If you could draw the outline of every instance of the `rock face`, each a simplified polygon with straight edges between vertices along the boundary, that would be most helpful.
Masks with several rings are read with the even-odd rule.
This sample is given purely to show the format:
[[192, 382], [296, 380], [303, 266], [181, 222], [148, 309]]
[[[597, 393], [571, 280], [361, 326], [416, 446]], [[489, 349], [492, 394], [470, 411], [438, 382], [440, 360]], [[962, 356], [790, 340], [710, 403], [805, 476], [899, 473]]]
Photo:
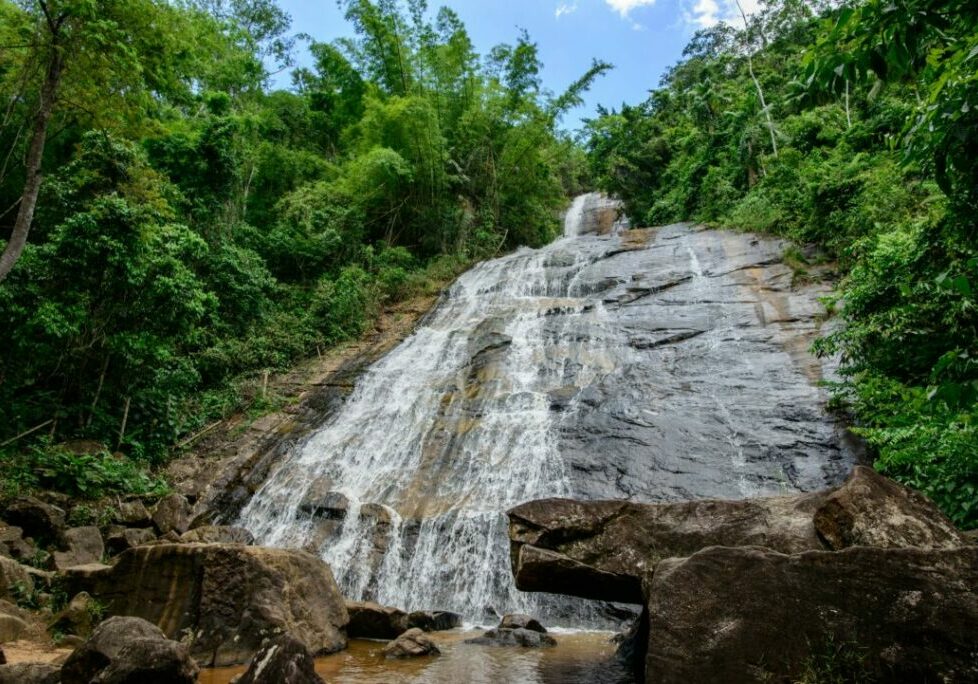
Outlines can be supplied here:
[[526, 648], [534, 648], [556, 646], [557, 642], [552, 637], [534, 630], [521, 628], [498, 628], [488, 631], [482, 636], [466, 640], [467, 644], [495, 646], [516, 646]]
[[265, 643], [253, 658], [247, 671], [234, 684], [325, 684], [314, 669], [314, 659], [302, 643], [287, 635], [283, 635]]
[[385, 656], [389, 658], [401, 658], [437, 655], [441, 653], [435, 643], [419, 628], [411, 628], [384, 647]]
[[892, 547], [921, 545], [927, 548], [945, 548], [962, 544], [964, 538], [930, 501], [865, 467], [857, 467], [839, 488], [816, 493], [736, 501], [707, 500], [665, 504], [640, 504], [618, 501], [581, 502], [557, 499], [532, 501], [509, 511], [512, 564], [517, 587], [525, 591], [549, 591], [602, 600], [643, 604], [642, 580], [663, 558], [688, 556], [708, 546], [761, 546], [787, 554], [811, 550], [839, 550], [855, 543]]
[[61, 684], [152, 684], [157, 683], [194, 684], [200, 671], [186, 647], [177, 642], [168, 640], [160, 629], [144, 620], [131, 617], [113, 617], [100, 624], [88, 640], [71, 654], [61, 669]]
[[349, 622], [347, 626], [347, 633], [350, 638], [394, 639], [409, 629], [408, 614], [399, 609], [380, 605], [373, 602], [346, 602], [346, 607], [349, 617]]
[[[842, 673], [844, 680], [864, 681], [855, 675], [871, 675], [881, 682], [978, 682], [978, 647], [975, 640], [978, 616], [978, 547], [947, 550], [852, 548], [839, 552], [811, 552], [787, 556], [767, 549], [714, 547], [685, 558], [665, 560], [647, 579], [650, 620], [649, 650], [646, 659], [646, 681], [655, 683], [796, 681], [805, 668], [849, 666], [850, 671]], [[820, 662], [820, 655], [836, 654]]]
[[345, 648], [348, 615], [328, 565], [306, 552], [222, 544], [163, 544], [134, 548], [122, 554], [114, 567], [77, 569], [69, 579], [74, 587], [84, 589], [107, 605], [108, 614], [139, 616], [159, 626], [171, 638], [180, 638], [186, 629], [195, 636], [190, 652], [204, 666], [219, 666], [246, 663], [267, 638], [283, 632], [293, 635], [314, 654], [330, 653]]
[[101, 562], [105, 551], [104, 543], [99, 529], [95, 525], [68, 529], [63, 532], [63, 550], [54, 552], [55, 567], [60, 571], [70, 567]]

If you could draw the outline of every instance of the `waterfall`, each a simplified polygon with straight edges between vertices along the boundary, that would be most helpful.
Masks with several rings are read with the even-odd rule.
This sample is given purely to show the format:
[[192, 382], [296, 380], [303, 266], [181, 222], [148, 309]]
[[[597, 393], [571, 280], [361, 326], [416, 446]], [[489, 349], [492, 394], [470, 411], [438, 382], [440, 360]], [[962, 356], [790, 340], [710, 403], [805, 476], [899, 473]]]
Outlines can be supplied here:
[[[708, 235], [677, 225], [626, 244], [616, 202], [593, 193], [577, 198], [565, 218], [565, 237], [539, 250], [525, 249], [478, 265], [457, 279], [416, 332], [366, 371], [343, 406], [281, 461], [241, 514], [239, 523], [251, 530], [261, 544], [309, 549], [329, 562], [346, 596], [404, 608], [452, 610], [477, 623], [506, 612], [525, 612], [567, 624], [595, 623], [599, 615], [588, 603], [516, 591], [511, 577], [505, 510], [527, 500], [549, 497], [623, 497], [651, 501], [697, 496], [759, 494], [815, 488], [841, 476], [847, 457], [828, 418], [817, 408], [823, 396], [783, 352], [781, 336], [803, 334], [764, 323], [763, 356], [741, 368], [736, 359], [753, 354], [755, 339], [731, 335], [757, 308], [758, 302], [715, 304], [732, 286], [711, 270], [719, 258]], [[682, 366], [695, 360], [712, 376], [750, 375], [698, 394], [686, 389], [701, 378]], [[769, 407], [736, 390], [770, 382], [773, 405], [795, 413], [768, 425]], [[749, 247], [747, 256], [767, 265], [780, 247], [773, 242]], [[746, 428], [769, 431], [770, 446], [743, 438]], [[686, 313], [667, 301], [685, 289], [691, 295]], [[779, 307], [815, 305], [816, 292], [796, 302], [788, 297]], [[709, 344], [695, 338], [712, 326]], [[728, 337], [733, 357], [724, 356]]]

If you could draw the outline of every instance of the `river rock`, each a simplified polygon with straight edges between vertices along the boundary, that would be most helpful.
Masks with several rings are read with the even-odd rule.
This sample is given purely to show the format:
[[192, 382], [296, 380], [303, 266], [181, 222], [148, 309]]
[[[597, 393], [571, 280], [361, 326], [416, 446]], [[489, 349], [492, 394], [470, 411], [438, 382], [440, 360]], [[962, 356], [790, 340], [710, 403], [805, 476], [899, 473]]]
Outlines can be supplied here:
[[143, 619], [132, 617], [112, 617], [99, 625], [88, 640], [68, 657], [61, 670], [61, 684], [149, 684], [153, 682], [180, 684], [193, 684], [200, 670], [184, 645], [167, 639], [159, 628]]
[[16, 602], [18, 593], [23, 591], [30, 592], [34, 587], [34, 582], [26, 567], [9, 558], [0, 556], [0, 598]]
[[805, 667], [856, 666], [853, 671], [840, 673], [843, 681], [922, 682], [978, 681], [978, 648], [974, 639], [978, 625], [978, 547], [943, 550], [854, 547], [838, 552], [811, 552], [789, 555], [757, 547], [730, 548], [713, 546], [687, 558], [665, 560], [646, 579], [650, 625], [645, 680], [659, 684], [716, 681], [732, 684], [763, 681], [798, 681]]
[[135, 501], [121, 502], [116, 508], [116, 512], [114, 518], [115, 522], [130, 527], [138, 527], [136, 528], [151, 527], [153, 524], [153, 519], [151, 514], [142, 501], [137, 500]]
[[60, 670], [58, 666], [48, 663], [21, 663], [0, 665], [0, 684], [57, 684], [61, 681]]
[[190, 521], [191, 507], [186, 498], [182, 495], [174, 493], [162, 498], [155, 507], [152, 514], [152, 521], [161, 535], [165, 535], [171, 532], [182, 534], [188, 530]]
[[344, 631], [349, 617], [329, 567], [320, 559], [301, 551], [226, 544], [162, 544], [133, 548], [121, 554], [113, 567], [74, 568], [65, 579], [72, 588], [84, 589], [107, 605], [108, 614], [139, 616], [159, 626], [170, 638], [179, 638], [187, 629], [195, 636], [190, 652], [205, 667], [247, 663], [266, 637], [285, 632], [300, 640], [315, 655], [335, 652], [346, 646]]
[[433, 655], [439, 655], [440, 651], [436, 644], [419, 628], [411, 628], [385, 646], [384, 653], [387, 658], [396, 658], [415, 657]]
[[55, 551], [53, 555], [56, 568], [60, 571], [70, 567], [100, 562], [104, 556], [105, 550], [104, 543], [99, 529], [93, 525], [68, 529], [63, 532], [63, 550]]
[[350, 638], [394, 639], [409, 629], [409, 620], [406, 612], [397, 608], [384, 606], [373, 602], [358, 602], [346, 601], [346, 609], [349, 615], [349, 623], [347, 627], [347, 633]]
[[324, 684], [324, 680], [314, 671], [315, 661], [309, 652], [302, 643], [288, 635], [282, 635], [266, 642], [252, 659], [247, 671], [236, 680], [234, 684]]
[[92, 633], [102, 608], [87, 592], [81, 592], [74, 596], [64, 609], [58, 613], [48, 629], [52, 632], [56, 632], [66, 635], [74, 635], [82, 637], [89, 637]]
[[537, 620], [529, 615], [519, 614], [507, 614], [502, 619], [498, 627], [500, 629], [526, 629], [542, 633], [548, 632], [543, 625]]
[[840, 487], [815, 493], [734, 501], [708, 500], [660, 504], [641, 504], [622, 501], [581, 502], [562, 499], [535, 500], [509, 510], [512, 565], [518, 589], [562, 593], [586, 598], [642, 604], [641, 579], [666, 557], [687, 557], [708, 546], [762, 546], [784, 553], [843, 548], [854, 541], [883, 546], [916, 546], [946, 547], [964, 544], [964, 539], [932, 503], [870, 469], [858, 466]]
[[527, 648], [549, 647], [558, 645], [556, 641], [550, 636], [531, 629], [519, 628], [496, 628], [486, 632], [482, 636], [466, 640], [467, 644], [494, 646], [517, 646]]
[[415, 627], [427, 632], [438, 631], [447, 631], [461, 626], [462, 622], [462, 616], [456, 613], [445, 611], [414, 611], [409, 614], [407, 619], [408, 627], [414, 628]]
[[232, 526], [213, 526], [209, 525], [192, 529], [180, 535], [180, 541], [184, 543], [219, 543], [232, 544], [253, 545], [255, 541], [254, 535], [244, 528]]
[[107, 535], [106, 544], [111, 554], [117, 555], [131, 548], [151, 543], [156, 539], [156, 536], [151, 528], [121, 528], [123, 529], [114, 530]]
[[3, 514], [4, 520], [13, 526], [21, 528], [24, 534], [44, 543], [54, 543], [60, 540], [61, 534], [65, 527], [65, 510], [46, 503], [32, 496], [15, 498], [7, 507]]

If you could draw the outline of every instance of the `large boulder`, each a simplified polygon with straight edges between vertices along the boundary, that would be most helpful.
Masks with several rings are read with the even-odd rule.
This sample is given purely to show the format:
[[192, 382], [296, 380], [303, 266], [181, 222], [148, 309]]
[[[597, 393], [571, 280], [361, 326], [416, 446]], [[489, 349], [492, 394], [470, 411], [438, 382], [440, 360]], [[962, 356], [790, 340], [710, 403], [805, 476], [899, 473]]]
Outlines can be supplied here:
[[66, 606], [55, 617], [49, 627], [49, 631], [66, 635], [75, 635], [81, 637], [89, 637], [92, 633], [103, 607], [86, 592], [81, 592], [72, 598]]
[[383, 606], [373, 602], [362, 602], [346, 601], [346, 607], [349, 617], [349, 622], [347, 626], [347, 634], [351, 638], [393, 639], [409, 629], [408, 615], [405, 611], [392, 607]]
[[11, 559], [0, 556], [0, 599], [10, 600], [15, 603], [19, 593], [32, 591], [34, 587], [34, 582], [28, 568]]
[[162, 536], [172, 531], [180, 535], [189, 529], [192, 508], [185, 497], [177, 493], [173, 493], [161, 499], [155, 507], [152, 513], [152, 519], [155, 526]]
[[929, 548], [953, 547], [965, 543], [964, 538], [930, 501], [865, 467], [857, 467], [839, 488], [816, 493], [735, 501], [707, 500], [659, 504], [641, 504], [622, 501], [581, 502], [559, 499], [532, 501], [509, 510], [512, 565], [518, 589], [568, 594], [585, 598], [630, 603], [643, 603], [642, 580], [663, 558], [688, 556], [708, 546], [762, 546], [787, 554], [813, 550], [836, 550], [855, 544], [894, 547], [922, 545]]
[[0, 684], [60, 684], [60, 667], [49, 663], [20, 663], [14, 664], [0, 665]]
[[536, 619], [528, 615], [522, 614], [507, 614], [502, 619], [498, 627], [501, 629], [526, 629], [542, 633], [547, 633], [546, 628]]
[[180, 541], [184, 543], [219, 543], [253, 545], [255, 541], [255, 537], [251, 532], [244, 528], [233, 526], [222, 526], [210, 525], [192, 529], [180, 535]]
[[315, 661], [302, 643], [288, 635], [283, 635], [266, 642], [253, 658], [247, 670], [239, 679], [235, 680], [235, 684], [325, 684], [314, 669]]
[[151, 528], [122, 528], [111, 531], [107, 536], [106, 543], [110, 553], [114, 555], [118, 555], [126, 550], [154, 542], [157, 537]]
[[7, 507], [2, 516], [6, 522], [23, 530], [24, 535], [31, 537], [43, 543], [54, 543], [61, 539], [61, 534], [65, 527], [65, 510], [46, 503], [32, 496], [15, 498]]
[[105, 604], [109, 614], [139, 616], [157, 625], [171, 638], [179, 638], [188, 633], [193, 635], [192, 653], [204, 667], [247, 663], [266, 638], [289, 632], [316, 655], [334, 652], [347, 645], [343, 630], [349, 620], [345, 606], [328, 565], [312, 555], [301, 551], [223, 544], [162, 544], [133, 548], [121, 554], [113, 567], [75, 568], [65, 581], [75, 590], [85, 590]]
[[404, 658], [434, 655], [439, 655], [440, 651], [435, 643], [419, 628], [411, 628], [386, 645], [383, 652], [387, 658]]
[[121, 502], [116, 508], [114, 518], [115, 522], [129, 527], [142, 528], [153, 526], [153, 520], [151, 514], [142, 501], [136, 500], [135, 501]]
[[62, 537], [62, 549], [53, 553], [56, 568], [60, 571], [71, 567], [101, 562], [105, 552], [105, 546], [99, 529], [94, 526], [86, 526], [64, 530]]
[[412, 611], [407, 618], [407, 624], [409, 628], [419, 628], [426, 632], [450, 630], [462, 626], [462, 616], [457, 613], [446, 611]]
[[525, 648], [555, 647], [558, 643], [550, 636], [531, 629], [519, 628], [497, 628], [485, 632], [482, 636], [469, 639], [464, 642], [467, 644], [493, 646], [515, 646]]
[[650, 625], [646, 661], [646, 681], [662, 684], [719, 680], [731, 684], [764, 681], [798, 681], [805, 672], [833, 673], [838, 681], [921, 682], [978, 681], [978, 547], [966, 547], [950, 550], [852, 548], [837, 552], [811, 552], [789, 555], [757, 547], [710, 547], [688, 558], [664, 560], [646, 579]]
[[199, 670], [186, 647], [175, 641], [168, 640], [159, 628], [143, 619], [132, 617], [113, 617], [100, 624], [89, 639], [69, 656], [61, 670], [61, 684], [151, 684], [155, 683], [190, 684], [196, 681]]

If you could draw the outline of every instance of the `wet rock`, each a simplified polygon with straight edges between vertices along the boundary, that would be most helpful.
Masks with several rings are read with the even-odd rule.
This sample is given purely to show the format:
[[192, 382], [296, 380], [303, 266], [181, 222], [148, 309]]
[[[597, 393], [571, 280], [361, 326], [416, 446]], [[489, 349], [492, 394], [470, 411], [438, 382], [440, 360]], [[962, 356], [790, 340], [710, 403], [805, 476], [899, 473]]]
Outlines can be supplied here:
[[160, 500], [155, 507], [152, 514], [153, 523], [161, 535], [165, 535], [171, 532], [182, 534], [188, 530], [190, 521], [191, 507], [186, 498], [182, 495], [174, 493], [167, 496]]
[[11, 525], [22, 529], [24, 535], [31, 537], [43, 543], [53, 543], [59, 540], [66, 524], [65, 519], [65, 510], [46, 503], [32, 496], [15, 498], [7, 507], [3, 515], [4, 520]]
[[124, 529], [114, 530], [107, 535], [106, 544], [111, 554], [117, 555], [131, 548], [151, 543], [157, 538], [152, 529], [148, 528], [122, 528]]
[[978, 655], [974, 638], [978, 617], [978, 547], [949, 550], [851, 548], [838, 552], [812, 552], [788, 555], [756, 547], [735, 548], [713, 547], [687, 558], [664, 560], [646, 580], [650, 624], [645, 681], [664, 684], [706, 681], [740, 682], [797, 681], [806, 666], [844, 668], [841, 681], [929, 682], [978, 680]]
[[440, 651], [435, 643], [419, 628], [411, 628], [386, 645], [383, 652], [387, 658], [402, 658], [435, 655], [439, 655]]
[[708, 546], [762, 546], [784, 553], [841, 548], [854, 542], [887, 546], [951, 546], [963, 543], [963, 538], [931, 502], [869, 469], [859, 466], [839, 488], [810, 494], [731, 501], [708, 500], [661, 504], [642, 504], [620, 501], [581, 502], [559, 499], [532, 501], [510, 510], [511, 559], [518, 589], [559, 593], [600, 600], [642, 603], [641, 579], [665, 557], [686, 557]]
[[354, 602], [348, 601], [345, 606], [349, 616], [349, 623], [347, 627], [347, 635], [353, 638], [393, 639], [403, 633], [410, 628], [407, 612], [393, 607], [388, 607], [372, 602]]
[[59, 684], [61, 680], [59, 666], [47, 663], [21, 663], [0, 665], [0, 684]]
[[195, 636], [191, 654], [205, 667], [247, 663], [266, 637], [283, 632], [294, 635], [315, 655], [334, 652], [346, 646], [343, 630], [349, 618], [328, 564], [302, 551], [224, 544], [158, 544], [131, 549], [120, 555], [115, 566], [105, 568], [72, 569], [65, 581], [74, 588], [83, 589], [107, 605], [108, 614], [140, 616], [159, 626], [170, 638], [177, 638], [189, 629]]
[[149, 527], [153, 525], [153, 519], [149, 511], [141, 500], [121, 502], [117, 507], [114, 518], [115, 522], [130, 527]]
[[28, 630], [28, 625], [22, 618], [4, 612], [0, 612], [0, 644], [15, 641], [21, 638]]
[[843, 485], [826, 496], [814, 516], [815, 529], [830, 549], [838, 550], [852, 546], [870, 546], [880, 548], [914, 547], [927, 549], [956, 548], [966, 543], [965, 537], [931, 500], [924, 495], [902, 486], [866, 467], [857, 467]]
[[508, 614], [503, 617], [498, 627], [500, 629], [526, 629], [542, 633], [548, 632], [539, 621], [530, 616], [522, 614]]
[[160, 629], [145, 620], [133, 617], [113, 617], [99, 625], [88, 640], [71, 654], [61, 669], [61, 684], [148, 684], [152, 682], [179, 684], [191, 684], [196, 681], [199, 669], [185, 646], [175, 641], [168, 640]]
[[105, 550], [104, 543], [99, 529], [94, 526], [88, 526], [68, 529], [63, 532], [63, 549], [53, 553], [55, 566], [59, 571], [70, 567], [100, 562], [104, 556]]
[[247, 671], [236, 680], [234, 684], [324, 684], [324, 680], [314, 671], [315, 661], [304, 645], [289, 635], [283, 635], [265, 643], [252, 659]]
[[49, 631], [66, 635], [74, 635], [87, 638], [91, 635], [103, 609], [103, 607], [86, 592], [81, 592], [74, 596], [65, 608], [59, 612], [49, 627]]
[[331, 482], [320, 477], [313, 482], [305, 493], [298, 509], [305, 514], [330, 520], [342, 520], [346, 517], [350, 504], [348, 497], [340, 492], [331, 490]]
[[254, 535], [244, 528], [232, 526], [202, 526], [183, 533], [180, 537], [181, 543], [221, 543], [232, 544], [253, 545], [255, 541]]
[[9, 558], [0, 556], [0, 598], [16, 602], [19, 592], [31, 592], [34, 587], [34, 582], [26, 567]]
[[556, 646], [557, 642], [550, 636], [530, 629], [518, 628], [513, 629], [505, 628], [496, 628], [488, 631], [482, 636], [466, 640], [466, 644], [494, 646], [517, 646], [527, 648], [535, 648]]
[[462, 616], [456, 613], [445, 611], [414, 611], [409, 614], [407, 619], [408, 623], [408, 627], [421, 629], [426, 632], [437, 631], [447, 631], [461, 626], [462, 622]]

